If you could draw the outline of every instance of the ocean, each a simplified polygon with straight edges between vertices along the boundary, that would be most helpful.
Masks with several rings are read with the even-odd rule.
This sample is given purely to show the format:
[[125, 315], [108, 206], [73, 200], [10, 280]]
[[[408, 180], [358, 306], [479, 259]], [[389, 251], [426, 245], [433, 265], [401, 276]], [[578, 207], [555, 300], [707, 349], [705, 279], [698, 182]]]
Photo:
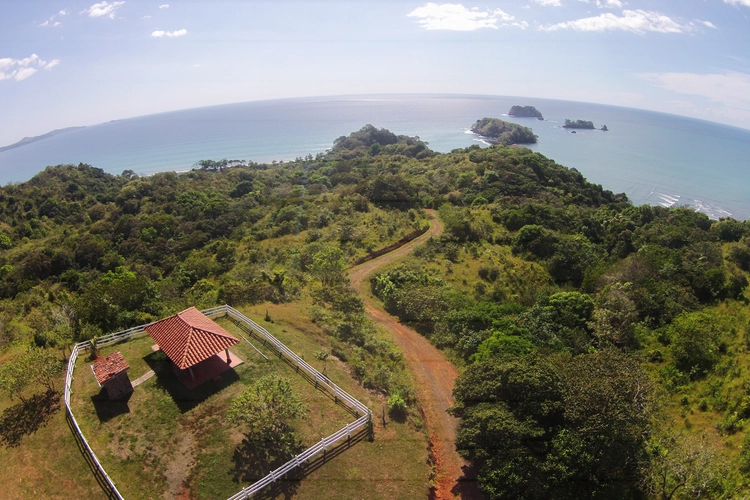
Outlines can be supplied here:
[[[524, 97], [439, 95], [375, 95], [289, 99], [249, 102], [176, 111], [116, 121], [70, 131], [0, 152], [0, 183], [25, 181], [49, 165], [84, 162], [116, 175], [127, 169], [144, 176], [162, 171], [185, 171], [201, 160], [239, 159], [259, 162], [286, 161], [328, 150], [335, 139], [369, 124], [426, 140], [431, 148], [441, 153], [483, 142], [468, 130], [477, 119], [493, 116], [531, 127], [539, 140], [531, 148], [568, 167], [576, 168], [589, 180], [613, 191], [626, 193], [633, 203], [669, 206], [688, 205], [714, 218], [731, 217], [743, 220], [750, 218], [750, 130], [655, 112], [595, 104]], [[543, 113], [545, 120], [507, 117], [511, 105], [533, 105]], [[593, 121], [597, 128], [607, 124], [609, 131], [577, 130], [575, 134], [561, 127], [565, 119]]]

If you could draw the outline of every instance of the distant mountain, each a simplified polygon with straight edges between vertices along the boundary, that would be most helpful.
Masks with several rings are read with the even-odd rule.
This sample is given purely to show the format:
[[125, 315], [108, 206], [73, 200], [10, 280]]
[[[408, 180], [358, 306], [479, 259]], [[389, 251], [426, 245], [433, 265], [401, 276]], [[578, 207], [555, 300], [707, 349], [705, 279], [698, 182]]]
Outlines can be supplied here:
[[76, 127], [69, 127], [61, 129], [57, 129], [42, 135], [33, 137], [26, 137], [15, 143], [4, 147], [0, 147], [0, 152], [16, 148], [41, 140], [57, 135], [79, 129], [86, 128], [82, 126], [78, 126]]

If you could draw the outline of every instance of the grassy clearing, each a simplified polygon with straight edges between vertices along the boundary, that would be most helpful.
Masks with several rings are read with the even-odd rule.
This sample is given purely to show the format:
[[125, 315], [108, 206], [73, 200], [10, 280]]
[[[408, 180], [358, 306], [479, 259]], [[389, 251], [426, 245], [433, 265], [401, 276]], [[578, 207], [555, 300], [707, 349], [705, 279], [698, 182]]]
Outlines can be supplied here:
[[[230, 400], [256, 379], [269, 373], [277, 373], [290, 379], [295, 392], [302, 396], [309, 408], [308, 416], [295, 422], [295, 429], [303, 444], [308, 447], [356, 418], [312, 386], [259, 341], [250, 340], [270, 358], [266, 361], [244, 342], [232, 349], [246, 362], [235, 370], [235, 376], [225, 374], [220, 382], [210, 382], [192, 391], [185, 390], [167, 368], [138, 387], [127, 404], [120, 407], [95, 400], [99, 390], [84, 357], [78, 360], [72, 405], [81, 426], [105, 468], [127, 499], [173, 498], [181, 494], [198, 499], [224, 499], [249, 483], [238, 480], [243, 466], [234, 454], [244, 437], [239, 430], [226, 424], [224, 418]], [[318, 460], [306, 467], [304, 473], [280, 482], [277, 488], [266, 493], [265, 497], [334, 498], [417, 498], [426, 496], [429, 485], [425, 436], [412, 419], [402, 423], [386, 421], [386, 426], [378, 419], [373, 443], [358, 435], [353, 446], [342, 446], [329, 452], [326, 461]], [[315, 358], [315, 353], [328, 348], [326, 335], [308, 320], [305, 303], [266, 306], [274, 322], [263, 325], [294, 351], [379, 414], [385, 403], [383, 399], [362, 389], [350, 376], [346, 365], [333, 357], [324, 362]], [[104, 356], [119, 349], [131, 365], [129, 376], [133, 380], [157, 365], [150, 348], [152, 340], [148, 336], [101, 350]], [[261, 319], [265, 314], [266, 305], [244, 310], [250, 317]], [[230, 321], [223, 319], [220, 323], [235, 335], [240, 331]], [[259, 477], [268, 471], [255, 471]]]
[[[64, 407], [61, 400], [56, 410], [46, 423], [30, 434], [22, 436], [18, 446], [0, 445], [0, 483], [2, 487], [1, 497], [8, 500], [25, 500], [30, 498], [63, 499], [81, 498], [92, 499], [106, 498], [79, 451], [77, 444], [66, 422]], [[3, 399], [4, 410], [16, 407], [15, 403], [9, 404]]]

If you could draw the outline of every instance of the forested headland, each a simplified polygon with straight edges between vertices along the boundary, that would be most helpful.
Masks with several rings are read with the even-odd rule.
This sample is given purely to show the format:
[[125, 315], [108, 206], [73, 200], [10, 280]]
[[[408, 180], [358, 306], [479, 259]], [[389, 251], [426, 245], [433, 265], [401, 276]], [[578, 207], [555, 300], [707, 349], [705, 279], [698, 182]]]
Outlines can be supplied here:
[[499, 144], [507, 146], [517, 144], [532, 144], [537, 142], [537, 137], [530, 128], [508, 122], [495, 118], [483, 118], [475, 123], [470, 129], [472, 132], [488, 139], [494, 144]]
[[39, 348], [63, 357], [72, 343], [164, 317], [187, 307], [294, 302], [309, 303], [310, 315], [327, 334], [332, 351], [363, 386], [384, 396], [397, 411], [415, 412], [418, 402], [395, 346], [376, 335], [344, 273], [348, 265], [428, 224], [423, 208], [436, 208], [447, 230], [402, 263], [372, 277], [371, 287], [384, 306], [444, 350], [463, 371], [454, 390], [456, 403], [451, 412], [461, 419], [458, 448], [473, 463], [486, 498], [732, 498], [750, 494], [750, 434], [745, 426], [750, 413], [748, 273], [750, 269], [750, 224], [732, 219], [716, 221], [685, 207], [633, 206], [628, 199], [589, 182], [579, 172], [523, 147], [468, 147], [440, 155], [420, 140], [368, 126], [337, 141], [328, 153], [272, 164], [204, 162], [194, 171], [140, 177], [129, 171], [114, 176], [86, 164], [51, 166], [27, 182], [0, 187], [0, 388], [3, 398], [28, 397], [35, 387], [14, 385], [13, 370]]

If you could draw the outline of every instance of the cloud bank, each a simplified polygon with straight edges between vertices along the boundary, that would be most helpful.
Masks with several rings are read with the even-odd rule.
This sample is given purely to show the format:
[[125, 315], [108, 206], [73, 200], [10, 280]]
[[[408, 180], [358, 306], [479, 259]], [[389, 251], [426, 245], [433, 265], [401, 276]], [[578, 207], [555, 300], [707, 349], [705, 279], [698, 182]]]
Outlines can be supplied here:
[[156, 30], [151, 33], [151, 37], [156, 38], [161, 38], [165, 37], [174, 38], [183, 36], [187, 34], [187, 29], [179, 29], [181, 30], [171, 31]]
[[655, 11], [635, 10], [624, 10], [621, 17], [611, 13], [606, 13], [596, 16], [560, 23], [540, 28], [545, 31], [555, 31], [563, 29], [570, 29], [578, 31], [602, 32], [615, 30], [628, 31], [640, 34], [648, 32], [671, 33], [684, 33], [694, 31], [696, 26], [691, 22], [684, 23], [676, 21], [665, 15]]
[[25, 59], [0, 58], [0, 80], [13, 79], [17, 81], [21, 81], [29, 77], [35, 73], [40, 69], [50, 69], [59, 64], [59, 60], [55, 59], [48, 63], [40, 59], [37, 54], [33, 54]]
[[750, 74], [735, 72], [729, 72], [708, 74], [666, 72], [664, 73], [651, 73], [638, 75], [643, 79], [657, 86], [677, 93], [700, 96], [715, 102], [723, 103], [729, 106], [740, 107], [750, 111]]
[[741, 5], [745, 6], [750, 7], [750, 0], [724, 0], [724, 2], [733, 5]]
[[114, 20], [116, 11], [126, 2], [124, 1], [115, 1], [109, 4], [106, 0], [91, 6], [87, 9], [80, 12], [80, 14], [85, 14], [92, 18], [99, 17], [108, 17]]
[[498, 29], [499, 25], [504, 26], [516, 26], [524, 29], [528, 24], [524, 22], [516, 22], [514, 17], [499, 9], [487, 11], [482, 11], [477, 8], [468, 9], [461, 4], [442, 4], [428, 3], [424, 6], [417, 8], [406, 16], [417, 18], [421, 28], [429, 30], [472, 31], [485, 28]]

